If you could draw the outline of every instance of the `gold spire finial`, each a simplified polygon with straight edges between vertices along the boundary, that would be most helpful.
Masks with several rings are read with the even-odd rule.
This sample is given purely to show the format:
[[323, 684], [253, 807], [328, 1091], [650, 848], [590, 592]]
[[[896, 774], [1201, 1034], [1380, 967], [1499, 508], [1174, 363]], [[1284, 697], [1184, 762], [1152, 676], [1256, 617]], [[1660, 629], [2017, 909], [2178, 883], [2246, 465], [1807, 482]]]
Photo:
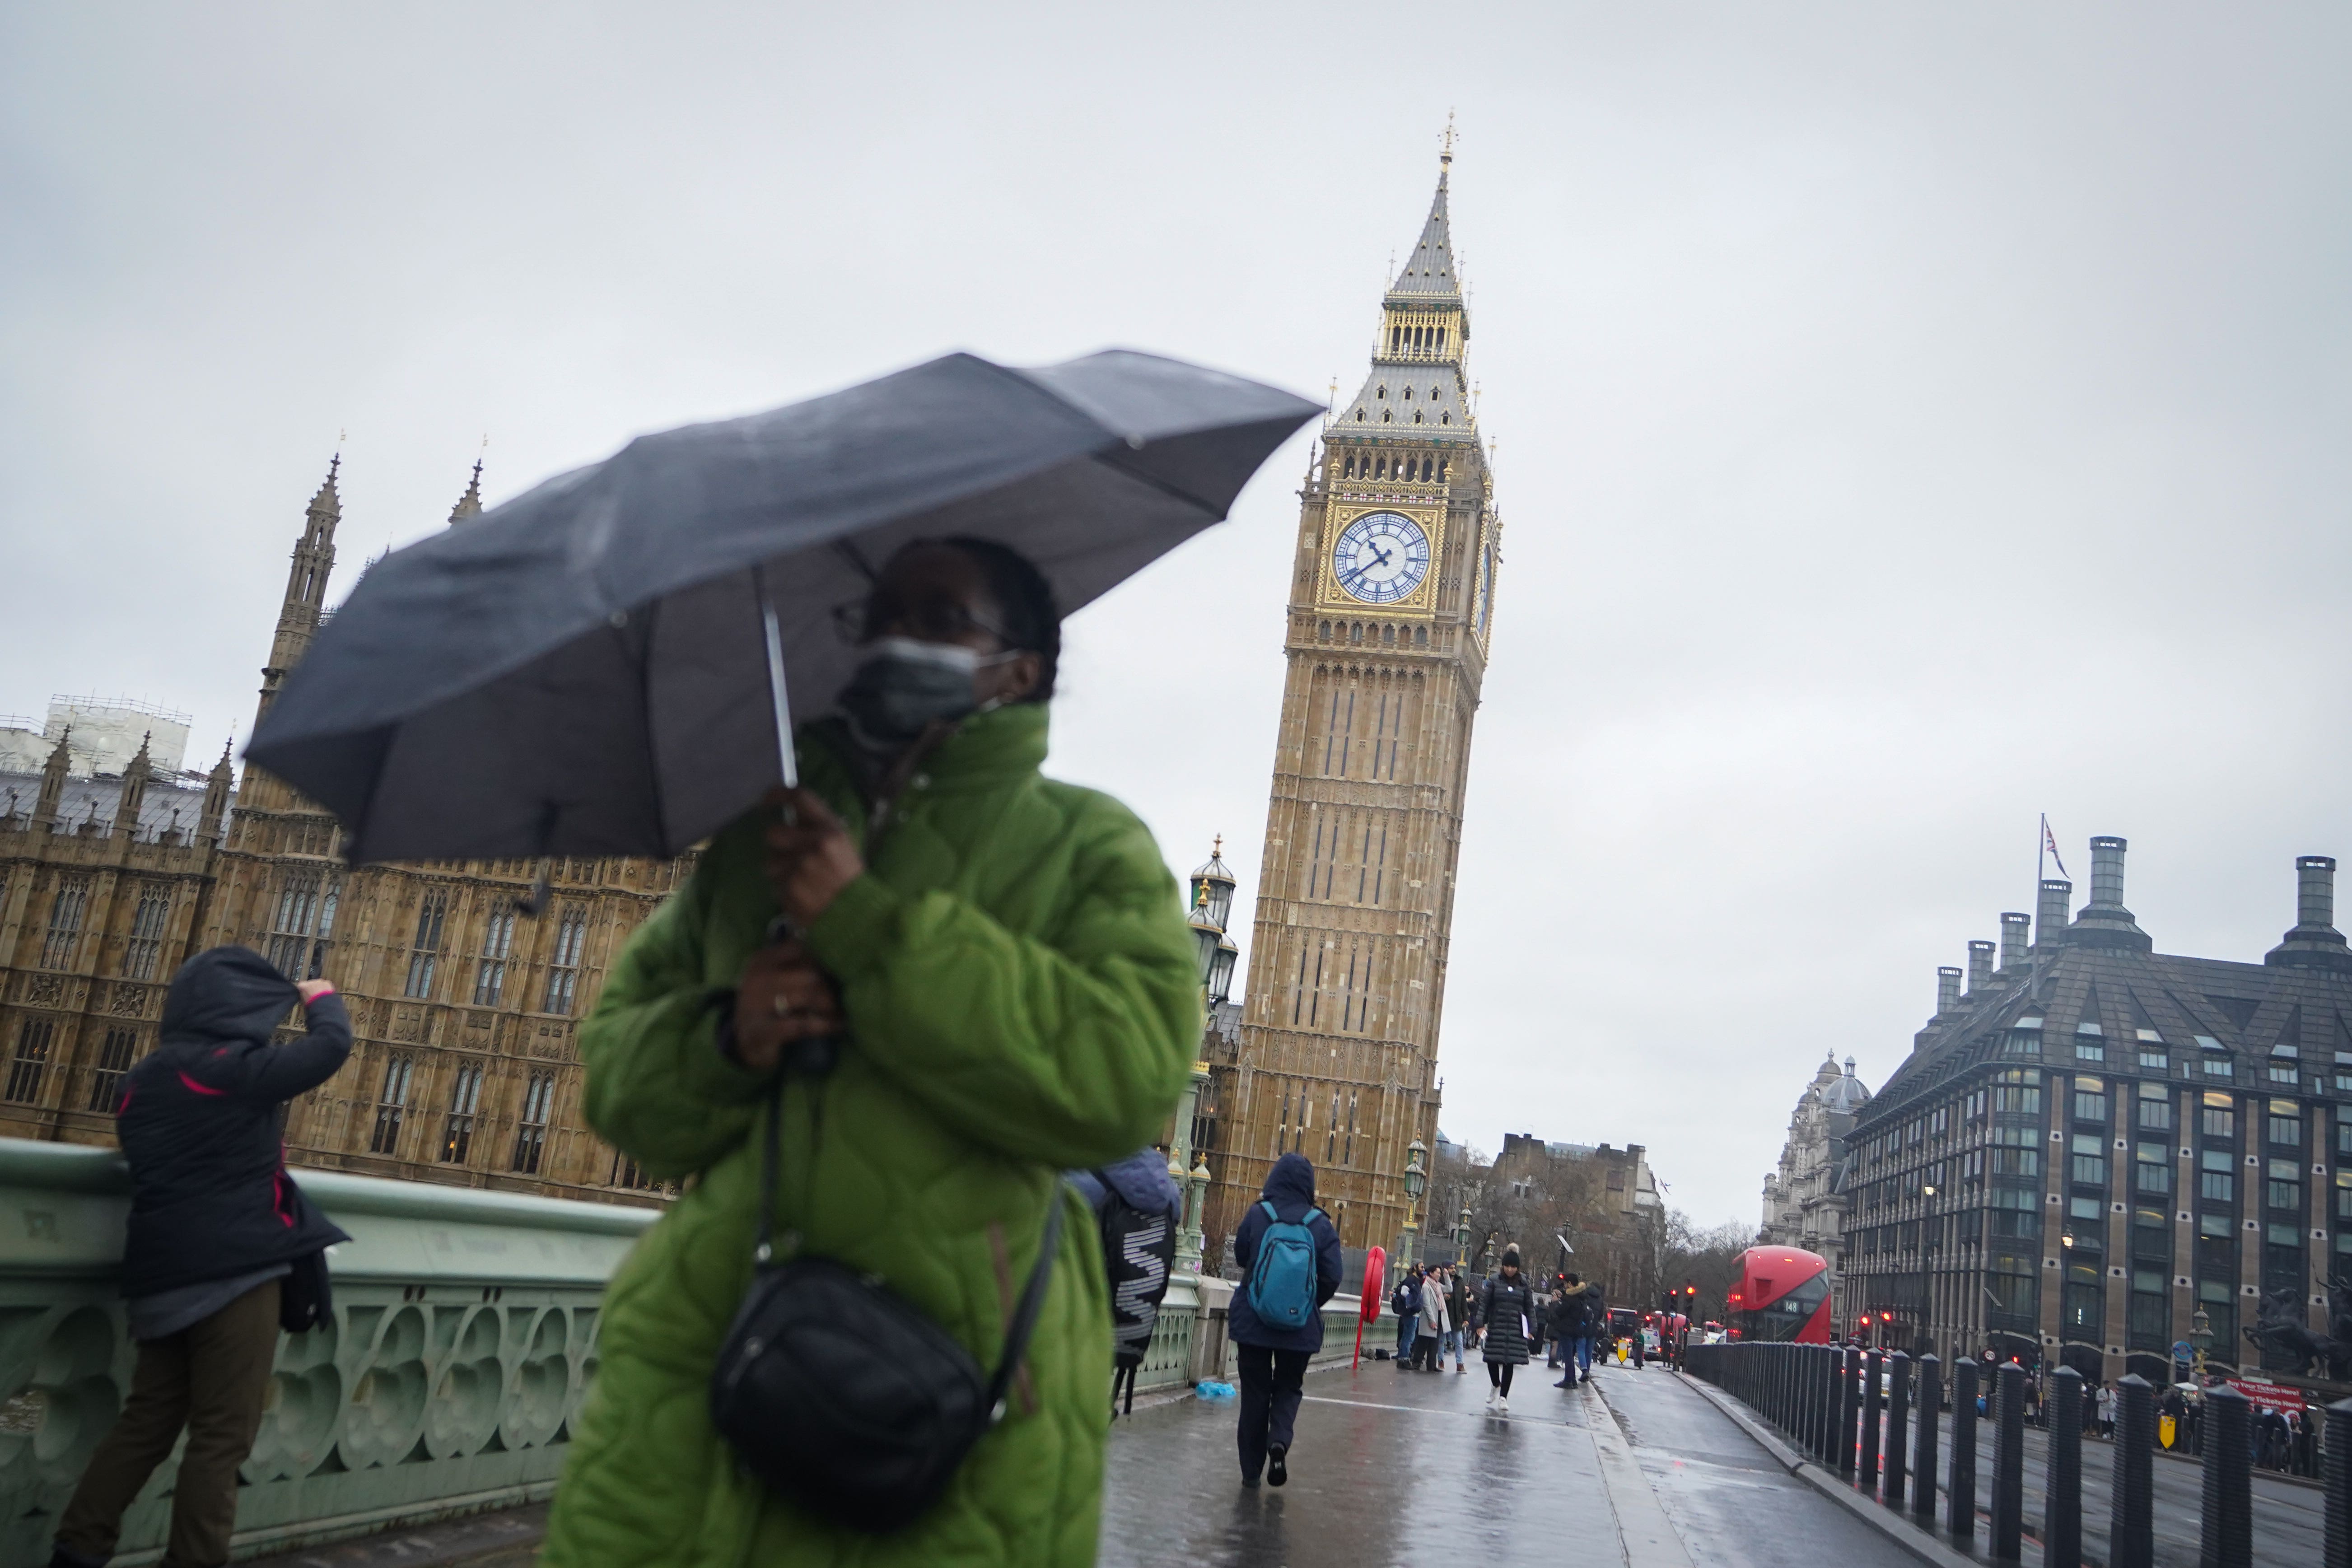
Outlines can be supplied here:
[[1213, 840], [1213, 859], [1221, 858], [1222, 851], [1222, 834], [1217, 834]]
[[1456, 135], [1454, 121], [1454, 110], [1449, 107], [1447, 121], [1442, 137], [1441, 151], [1441, 166], [1450, 166]]

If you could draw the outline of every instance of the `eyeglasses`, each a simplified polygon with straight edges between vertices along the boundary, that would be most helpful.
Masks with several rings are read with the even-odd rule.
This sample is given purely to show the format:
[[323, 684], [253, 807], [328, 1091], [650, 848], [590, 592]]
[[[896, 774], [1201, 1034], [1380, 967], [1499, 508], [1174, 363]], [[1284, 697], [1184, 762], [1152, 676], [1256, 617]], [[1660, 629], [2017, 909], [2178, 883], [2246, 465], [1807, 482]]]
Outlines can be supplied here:
[[908, 604], [878, 589], [873, 594], [835, 605], [830, 613], [837, 635], [845, 642], [855, 647], [892, 632], [931, 642], [949, 643], [960, 641], [976, 631], [993, 637], [1009, 649], [1018, 645], [1009, 631], [973, 613], [961, 600], [947, 595], [935, 595]]

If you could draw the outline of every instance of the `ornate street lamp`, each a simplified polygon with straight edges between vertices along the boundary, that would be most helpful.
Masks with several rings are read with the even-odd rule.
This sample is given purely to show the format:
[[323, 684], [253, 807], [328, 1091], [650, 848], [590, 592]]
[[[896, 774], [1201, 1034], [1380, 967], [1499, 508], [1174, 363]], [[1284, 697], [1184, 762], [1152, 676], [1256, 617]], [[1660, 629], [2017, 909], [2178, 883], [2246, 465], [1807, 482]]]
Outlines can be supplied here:
[[1194, 870], [1192, 877], [1192, 896], [1190, 922], [1196, 945], [1199, 975], [1212, 1008], [1228, 1001], [1239, 950], [1225, 931], [1237, 882], [1221, 857], [1222, 837], [1215, 839], [1211, 860]]
[[1465, 1203], [1460, 1210], [1454, 1236], [1457, 1250], [1457, 1262], [1467, 1262], [1470, 1233], [1471, 1210]]
[[2195, 1348], [2194, 1370], [2197, 1379], [2201, 1383], [2206, 1373], [2206, 1361], [2214, 1338], [2210, 1320], [2206, 1309], [2200, 1304], [2192, 1315], [2190, 1339]]
[[1427, 1147], [1416, 1137], [1408, 1146], [1408, 1163], [1402, 1179], [1408, 1198], [1408, 1208], [1400, 1245], [1400, 1266], [1413, 1263], [1418, 1229], [1416, 1220], [1418, 1200], [1425, 1187], [1427, 1179], [1423, 1161]]

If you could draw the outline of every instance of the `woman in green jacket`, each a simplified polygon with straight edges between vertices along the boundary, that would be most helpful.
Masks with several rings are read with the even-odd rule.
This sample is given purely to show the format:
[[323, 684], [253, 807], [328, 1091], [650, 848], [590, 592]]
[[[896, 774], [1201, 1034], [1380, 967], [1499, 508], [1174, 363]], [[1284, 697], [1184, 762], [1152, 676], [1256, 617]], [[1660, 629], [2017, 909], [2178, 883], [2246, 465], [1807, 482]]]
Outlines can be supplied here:
[[[1196, 964], [1173, 881], [1149, 831], [1113, 799], [1040, 777], [1059, 630], [1049, 588], [1027, 561], [999, 545], [954, 540], [904, 549], [878, 578], [859, 633], [869, 653], [830, 717], [801, 731], [802, 791], [750, 813], [715, 837], [687, 886], [628, 942], [580, 1037], [590, 1125], [652, 1175], [686, 1179], [683, 1194], [639, 1242], [606, 1291], [597, 1348], [602, 1369], [574, 1433], [541, 1560], [550, 1568], [761, 1568], [782, 1563], [1091, 1563], [1096, 1553], [1110, 1342], [1105, 1278], [1087, 1214], [1056, 1173], [1111, 1162], [1156, 1138], [1182, 1086], [1202, 1030]], [[939, 1503], [890, 1535], [862, 1535], [817, 1521], [746, 1477], [709, 1420], [709, 1383], [719, 1347], [749, 1283], [759, 1203], [760, 1126], [779, 1060], [794, 1041], [818, 1036], [844, 1042], [829, 1075], [785, 1081], [775, 1222], [785, 1243], [877, 1276], [992, 1371], [1053, 1203], [1066, 1214], [1048, 1292], [1004, 1420], [979, 1440]], [[766, 942], [779, 912], [800, 938]]]

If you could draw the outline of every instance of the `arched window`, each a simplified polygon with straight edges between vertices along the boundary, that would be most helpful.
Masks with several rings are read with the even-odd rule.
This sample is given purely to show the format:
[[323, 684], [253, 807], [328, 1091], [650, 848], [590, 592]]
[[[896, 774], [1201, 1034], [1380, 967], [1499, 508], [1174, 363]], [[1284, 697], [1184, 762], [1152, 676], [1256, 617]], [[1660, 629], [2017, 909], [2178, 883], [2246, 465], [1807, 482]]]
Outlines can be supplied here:
[[1412, 419], [1412, 424], [1419, 425], [1423, 422], [1423, 416], [1420, 412], [1416, 411], [1413, 415]]
[[1330, 640], [1331, 631], [1331, 624], [1327, 620], [1318, 623], [1318, 641], [1327, 643]]
[[1412, 387], [1407, 386], [1402, 390], [1402, 395], [1404, 401], [1411, 401], [1413, 396]]
[[1414, 643], [1417, 647], [1425, 648], [1428, 645], [1428, 633], [1426, 626], [1416, 628], [1414, 636]]
[[1381, 422], [1385, 423], [1391, 422], [1391, 411], [1383, 409], [1381, 417]]
[[1450, 425], [1450, 412], [1441, 411], [1441, 425]]
[[1352, 623], [1350, 628], [1350, 642], [1354, 644], [1360, 644], [1362, 640], [1363, 627], [1361, 623]]
[[1393, 647], [1395, 643], [1395, 629], [1393, 626], [1387, 626], [1382, 628], [1382, 642], [1384, 646]]
[[1385, 384], [1381, 384], [1376, 386], [1376, 399], [1385, 399], [1386, 395]]
[[1443, 482], [1447, 477], [1450, 465], [1449, 460], [1440, 459], [1437, 470], [1437, 479]]

